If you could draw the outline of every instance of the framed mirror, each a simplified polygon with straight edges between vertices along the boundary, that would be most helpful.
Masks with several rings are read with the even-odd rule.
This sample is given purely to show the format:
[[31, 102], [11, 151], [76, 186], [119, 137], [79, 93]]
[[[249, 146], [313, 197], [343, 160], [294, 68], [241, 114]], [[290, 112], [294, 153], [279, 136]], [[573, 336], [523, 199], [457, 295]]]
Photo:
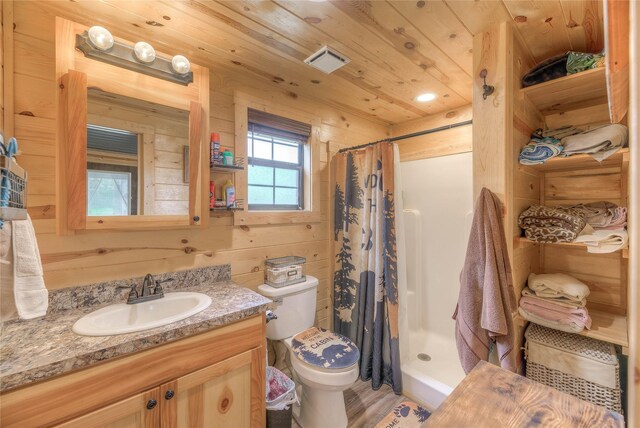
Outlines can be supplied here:
[[209, 108], [208, 69], [192, 64], [193, 83], [182, 85], [88, 58], [75, 49], [75, 36], [85, 31], [87, 27], [56, 17], [56, 68], [59, 86], [58, 152], [57, 229], [59, 234], [72, 233], [77, 230], [122, 229], [154, 229], [202, 226], [208, 222], [208, 200], [209, 164], [207, 143]]

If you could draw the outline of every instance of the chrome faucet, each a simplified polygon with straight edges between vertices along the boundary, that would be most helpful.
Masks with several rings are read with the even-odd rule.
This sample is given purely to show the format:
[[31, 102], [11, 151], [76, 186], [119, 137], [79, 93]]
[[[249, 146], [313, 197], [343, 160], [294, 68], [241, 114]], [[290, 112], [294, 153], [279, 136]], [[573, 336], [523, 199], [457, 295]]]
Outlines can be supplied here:
[[140, 293], [138, 293], [137, 284], [133, 283], [130, 287], [130, 291], [127, 300], [127, 304], [134, 304], [159, 299], [165, 296], [161, 284], [173, 280], [173, 278], [169, 278], [162, 281], [155, 280], [151, 274], [147, 274], [144, 278], [142, 285], [142, 289]]

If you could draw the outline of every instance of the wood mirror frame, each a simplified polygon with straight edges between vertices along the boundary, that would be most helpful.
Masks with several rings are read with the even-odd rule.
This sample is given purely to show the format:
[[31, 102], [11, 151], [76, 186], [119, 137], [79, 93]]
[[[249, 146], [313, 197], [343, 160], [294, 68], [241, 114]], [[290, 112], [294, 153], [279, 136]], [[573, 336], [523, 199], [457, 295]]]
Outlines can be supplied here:
[[[56, 68], [58, 112], [56, 183], [57, 207], [57, 234], [67, 234], [77, 230], [128, 229], [155, 229], [206, 226], [208, 219], [208, 196], [209, 166], [207, 136], [209, 127], [209, 73], [207, 68], [191, 64], [194, 80], [190, 85], [184, 86], [87, 58], [75, 48], [75, 35], [86, 31], [88, 27], [57, 17], [56, 22]], [[171, 107], [189, 112], [189, 213], [181, 215], [87, 216], [87, 131], [88, 88], [98, 88], [103, 91]]]

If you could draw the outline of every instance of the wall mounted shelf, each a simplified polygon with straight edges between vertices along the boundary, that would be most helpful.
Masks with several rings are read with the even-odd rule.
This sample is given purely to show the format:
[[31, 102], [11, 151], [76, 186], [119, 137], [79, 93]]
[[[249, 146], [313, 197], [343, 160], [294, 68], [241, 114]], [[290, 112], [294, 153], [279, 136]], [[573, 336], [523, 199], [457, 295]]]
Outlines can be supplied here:
[[607, 103], [606, 70], [602, 67], [556, 79], [521, 89], [521, 93], [527, 96], [536, 108], [544, 115], [552, 114], [600, 104]]
[[535, 165], [521, 165], [522, 168], [529, 168], [544, 172], [568, 170], [586, 169], [612, 167], [622, 167], [624, 170], [628, 164], [629, 152], [629, 148], [622, 148], [617, 152], [601, 162], [596, 161], [593, 157], [587, 154], [579, 154], [566, 157], [554, 157], [541, 164]]
[[[597, 310], [589, 309], [588, 312], [592, 319], [592, 325], [590, 330], [585, 329], [584, 331], [578, 334], [595, 339], [622, 346], [623, 348], [623, 353], [627, 354], [629, 344], [627, 332], [627, 316]], [[515, 322], [523, 327], [528, 321], [518, 314], [515, 318]]]
[[[548, 245], [570, 247], [583, 248], [587, 251], [587, 246], [585, 243], [577, 242], [566, 242], [548, 243], [544, 243], [532, 241], [524, 237], [520, 237], [516, 239], [516, 248], [526, 247], [526, 246], [539, 244], [540, 245]], [[623, 249], [616, 251], [621, 253], [623, 258], [628, 258], [629, 254], [628, 249]], [[598, 254], [597, 252], [593, 254]], [[604, 254], [609, 254], [608, 252]]]
[[244, 166], [238, 165], [214, 165], [210, 167], [210, 171], [213, 172], [223, 172], [227, 173], [232, 172], [244, 170]]

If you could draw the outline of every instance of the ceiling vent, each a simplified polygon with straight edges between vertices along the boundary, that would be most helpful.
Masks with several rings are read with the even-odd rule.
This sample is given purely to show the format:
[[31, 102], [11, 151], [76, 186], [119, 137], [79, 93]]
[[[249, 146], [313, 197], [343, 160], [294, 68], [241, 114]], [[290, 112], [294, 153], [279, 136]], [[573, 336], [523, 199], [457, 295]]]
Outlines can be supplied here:
[[322, 71], [327, 74], [329, 74], [350, 62], [350, 59], [349, 59], [328, 46], [325, 46], [307, 58], [304, 62], [309, 65]]

